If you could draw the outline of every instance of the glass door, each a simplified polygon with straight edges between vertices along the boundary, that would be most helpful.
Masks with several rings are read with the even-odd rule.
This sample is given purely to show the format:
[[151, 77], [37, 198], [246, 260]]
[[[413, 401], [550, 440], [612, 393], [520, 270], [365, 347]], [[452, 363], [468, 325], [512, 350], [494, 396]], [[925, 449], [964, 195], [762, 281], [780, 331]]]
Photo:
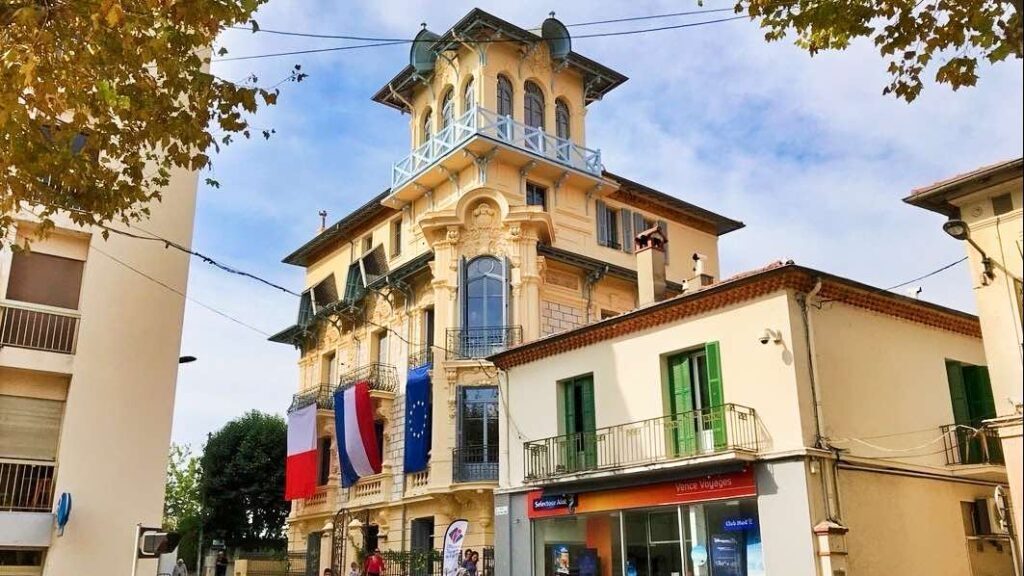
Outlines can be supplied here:
[[679, 509], [674, 507], [655, 510], [628, 512], [623, 513], [623, 524], [624, 572], [626, 576], [683, 576], [685, 568], [681, 545]]

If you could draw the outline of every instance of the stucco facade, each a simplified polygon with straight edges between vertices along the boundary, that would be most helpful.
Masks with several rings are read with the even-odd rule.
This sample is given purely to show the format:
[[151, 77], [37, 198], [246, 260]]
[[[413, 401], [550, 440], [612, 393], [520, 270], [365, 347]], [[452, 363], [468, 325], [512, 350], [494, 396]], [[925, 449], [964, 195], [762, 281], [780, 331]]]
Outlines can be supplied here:
[[[382, 472], [342, 489], [337, 449], [331, 449], [329, 470], [313, 498], [294, 500], [289, 522], [289, 548], [298, 561], [345, 568], [368, 546], [379, 545], [386, 553], [437, 549], [448, 521], [461, 516], [471, 521], [465, 547], [477, 549], [494, 546], [493, 491], [498, 484], [499, 438], [478, 439], [465, 423], [470, 416], [468, 394], [483, 396], [483, 427], [497, 427], [498, 374], [483, 358], [494, 351], [630, 310], [637, 304], [637, 267], [632, 252], [633, 233], [658, 226], [670, 237], [669, 290], [678, 293], [686, 282], [709, 282], [718, 275], [718, 237], [742, 224], [605, 171], [599, 152], [585, 148], [585, 109], [626, 77], [573, 53], [563, 58], [552, 55], [547, 40], [476, 9], [440, 37], [423, 31], [441, 55], [422, 73], [406, 68], [373, 98], [410, 115], [411, 155], [395, 163], [390, 188], [322, 232], [284, 261], [305, 268], [310, 306], [297, 323], [272, 338], [299, 348], [300, 383], [293, 408], [310, 401], [310, 391], [344, 388], [371, 369], [375, 419], [383, 429]], [[428, 470], [409, 473], [403, 470], [406, 378], [410, 368], [431, 361], [432, 435]], [[475, 310], [469, 302], [474, 266], [485, 261], [500, 285], [492, 308]], [[452, 40], [454, 35], [487, 36], [499, 32], [508, 40], [473, 49]], [[336, 447], [333, 411], [324, 403], [319, 418], [322, 437]], [[500, 309], [497, 316], [478, 323], [476, 315]], [[382, 272], [368, 279], [369, 268]], [[695, 254], [700, 263], [694, 279]]]
[[[53, 231], [44, 239], [32, 239], [31, 254], [14, 255], [9, 247], [0, 252], [0, 339], [0, 393], [6, 420], [0, 444], [0, 490], [0, 553], [7, 554], [0, 575], [104, 574], [128, 569], [132, 558], [130, 545], [137, 524], [161, 526], [164, 489], [189, 261], [184, 253], [165, 249], [162, 243], [141, 241], [113, 234], [105, 241], [99, 229], [83, 229], [59, 218]], [[134, 228], [187, 246], [191, 243], [197, 179], [194, 172], [175, 171], [161, 203], [152, 206], [150, 218]], [[63, 493], [72, 494], [72, 513], [63, 535], [57, 536], [53, 512], [56, 497]], [[8, 240], [21, 243], [34, 232], [31, 214], [17, 220], [16, 235]], [[41, 303], [49, 297], [70, 298], [74, 303], [58, 306]], [[154, 561], [140, 561], [140, 569], [153, 573], [157, 566]], [[55, 297], [46, 287], [68, 287]]]
[[[983, 367], [985, 360], [977, 318], [790, 264], [778, 264], [587, 326], [498, 353], [491, 360], [507, 372], [501, 421], [504, 444], [497, 500], [503, 514], [499, 521], [498, 574], [545, 574], [538, 533], [546, 533], [546, 512], [537, 508], [536, 495], [569, 495], [578, 503], [558, 518], [592, 521], [596, 510], [622, 516], [624, 536], [635, 514], [672, 513], [677, 501], [682, 526], [678, 571], [687, 574], [762, 574], [819, 575], [841, 570], [854, 574], [1013, 574], [1008, 535], [977, 534], [965, 526], [965, 511], [992, 498], [996, 486], [1007, 486], [1006, 469], [997, 462], [966, 463], [949, 460], [956, 435], [944, 427], [955, 421], [947, 377], [948, 362]], [[671, 409], [672, 358], [702, 349], [713, 342], [720, 362], [714, 370], [724, 396], [685, 415]], [[756, 534], [748, 533], [742, 572], [720, 572], [713, 542], [735, 537], [710, 510], [723, 505], [743, 509]], [[750, 489], [724, 497], [713, 490], [665, 497], [657, 507], [644, 500], [652, 483], [727, 482], [739, 470], [752, 470], [756, 483]], [[568, 432], [562, 394], [567, 383], [584, 375], [593, 384], [593, 427], [575, 435]], [[645, 549], [634, 544], [599, 562], [602, 574], [623, 574], [631, 561], [643, 565]], [[564, 533], [544, 542], [567, 546], [573, 555], [601, 549], [589, 532], [585, 543]], [[696, 432], [696, 447], [666, 448], [667, 439], [688, 427]], [[672, 561], [653, 539], [648, 547], [653, 574]], [[593, 445], [593, 455], [567, 457], [565, 445]], [[707, 515], [703, 525], [692, 520], [701, 507]]]
[[972, 171], [914, 191], [905, 202], [940, 213], [950, 219], [945, 225], [947, 233], [964, 242], [984, 338], [985, 350], [992, 378], [996, 413], [986, 424], [990, 429], [997, 430], [1002, 439], [1010, 481], [1014, 530], [1019, 540], [1022, 529], [1022, 510], [1024, 503], [1022, 460], [1022, 400], [1024, 394], [1024, 339], [1022, 332], [1022, 241], [1022, 160], [1018, 158]]

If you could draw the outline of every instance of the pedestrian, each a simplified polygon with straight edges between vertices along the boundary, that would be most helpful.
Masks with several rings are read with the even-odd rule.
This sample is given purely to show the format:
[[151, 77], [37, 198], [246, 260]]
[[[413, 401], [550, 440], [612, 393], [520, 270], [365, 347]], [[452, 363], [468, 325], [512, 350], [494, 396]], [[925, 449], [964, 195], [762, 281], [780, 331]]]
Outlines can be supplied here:
[[175, 566], [172, 572], [172, 576], [188, 576], [188, 570], [185, 564], [183, 559], [178, 558], [176, 562]]
[[467, 576], [477, 576], [478, 572], [478, 568], [479, 554], [473, 550], [468, 550], [466, 556], [463, 566]]
[[333, 570], [330, 568], [325, 568], [323, 572], [323, 576], [333, 576]]
[[229, 562], [225, 552], [222, 550], [218, 552], [215, 562], [215, 576], [227, 576], [227, 570]]
[[348, 575], [349, 576], [361, 576], [359, 572], [358, 563], [353, 561], [350, 565], [350, 571]]
[[385, 573], [385, 562], [378, 547], [366, 560], [364, 571], [365, 576], [383, 576]]

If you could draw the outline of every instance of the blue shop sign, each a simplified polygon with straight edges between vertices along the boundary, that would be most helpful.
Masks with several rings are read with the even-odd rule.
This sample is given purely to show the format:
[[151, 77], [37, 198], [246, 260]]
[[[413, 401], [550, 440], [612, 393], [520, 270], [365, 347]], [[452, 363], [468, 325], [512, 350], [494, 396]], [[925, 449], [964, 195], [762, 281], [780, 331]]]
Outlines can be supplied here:
[[726, 519], [723, 524], [723, 529], [726, 531], [740, 531], [753, 530], [757, 529], [757, 522], [755, 518], [749, 517], [741, 518]]
[[574, 509], [577, 504], [577, 499], [575, 494], [553, 494], [551, 495], [542, 495], [533, 501], [532, 506], [534, 511], [544, 511], [562, 509]]

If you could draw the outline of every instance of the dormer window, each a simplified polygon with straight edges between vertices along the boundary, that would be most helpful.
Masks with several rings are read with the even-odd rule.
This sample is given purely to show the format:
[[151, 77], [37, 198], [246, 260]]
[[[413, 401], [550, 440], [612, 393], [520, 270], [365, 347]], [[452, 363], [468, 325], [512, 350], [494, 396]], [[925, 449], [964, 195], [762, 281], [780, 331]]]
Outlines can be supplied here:
[[571, 136], [570, 129], [570, 112], [567, 104], [563, 99], [558, 99], [556, 102], [555, 116], [556, 128], [556, 136], [561, 139], [565, 140], [569, 140]]
[[513, 87], [511, 82], [505, 75], [499, 75], [497, 81], [497, 112], [499, 116], [511, 117], [513, 113]]

